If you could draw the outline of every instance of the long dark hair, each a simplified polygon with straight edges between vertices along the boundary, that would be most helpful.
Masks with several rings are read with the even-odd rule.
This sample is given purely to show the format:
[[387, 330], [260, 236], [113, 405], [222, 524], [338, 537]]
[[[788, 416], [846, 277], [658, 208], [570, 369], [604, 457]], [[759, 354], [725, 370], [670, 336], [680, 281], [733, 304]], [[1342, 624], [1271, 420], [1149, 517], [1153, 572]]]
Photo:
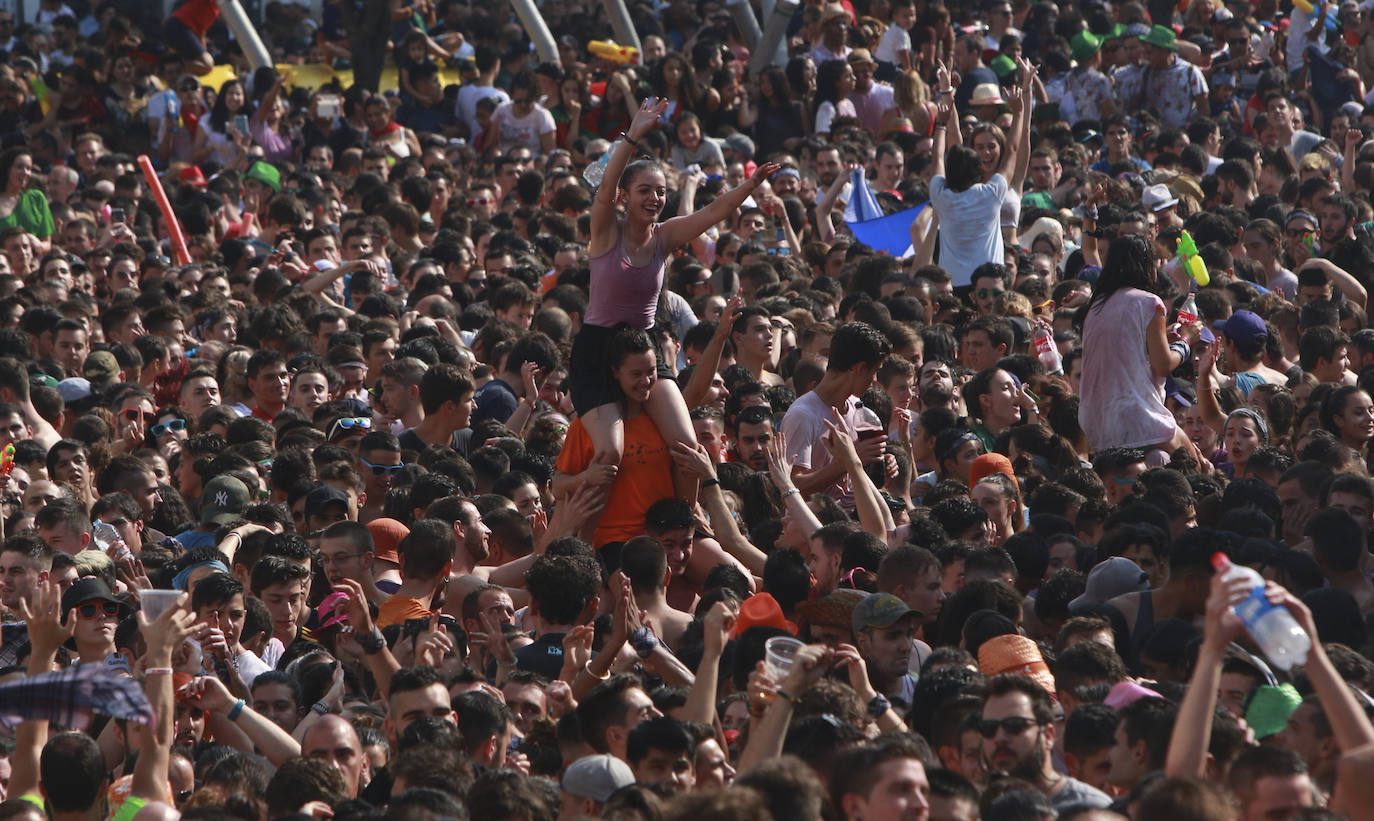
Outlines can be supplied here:
[[971, 147], [962, 144], [950, 148], [946, 157], [945, 177], [948, 187], [955, 192], [963, 192], [982, 180], [982, 166], [981, 159]]
[[773, 92], [773, 99], [768, 99], [767, 95], [761, 95], [760, 102], [773, 107], [787, 107], [793, 101], [793, 92], [785, 71], [781, 66], [768, 66], [762, 74], [767, 77]]
[[27, 146], [15, 146], [0, 153], [0, 191], [9, 185], [9, 174], [14, 164], [23, 156], [33, 156], [32, 150]]
[[848, 66], [847, 62], [840, 60], [829, 60], [820, 64], [817, 71], [816, 84], [816, 102], [828, 101], [836, 105], [841, 101], [842, 96], [839, 91], [839, 83], [844, 71]]
[[1094, 293], [1088, 305], [1089, 313], [1120, 289], [1133, 288], [1154, 293], [1157, 283], [1154, 253], [1149, 240], [1140, 235], [1130, 234], [1117, 237], [1111, 243], [1100, 274], [1094, 286]]
[[227, 125], [230, 114], [226, 103], [227, 91], [236, 85], [244, 89], [244, 103], [239, 112], [246, 115], [251, 113], [251, 108], [247, 95], [247, 91], [242, 82], [237, 79], [230, 79], [223, 84], [216, 95], [214, 104], [210, 113], [210, 118], [213, 129], [221, 133], [227, 133]]

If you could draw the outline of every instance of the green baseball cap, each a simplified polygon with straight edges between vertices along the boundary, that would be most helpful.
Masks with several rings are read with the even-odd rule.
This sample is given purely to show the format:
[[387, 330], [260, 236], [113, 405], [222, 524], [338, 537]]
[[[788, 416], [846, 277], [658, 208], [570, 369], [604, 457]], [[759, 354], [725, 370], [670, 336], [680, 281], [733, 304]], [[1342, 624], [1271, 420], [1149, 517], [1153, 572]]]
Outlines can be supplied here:
[[904, 617], [915, 613], [898, 597], [889, 593], [873, 593], [855, 605], [852, 617], [852, 627], [856, 635], [866, 628], [874, 627], [882, 629], [886, 629]]
[[91, 384], [92, 390], [98, 394], [117, 382], [120, 369], [117, 360], [111, 352], [105, 351], [95, 351], [90, 354], [85, 361], [83, 368], [83, 375]]
[[988, 63], [988, 67], [992, 69], [999, 79], [1003, 79], [1014, 74], [1017, 68], [1014, 62], [1006, 55], [1000, 55]]
[[1097, 54], [1101, 47], [1104, 38], [1099, 37], [1084, 29], [1074, 36], [1071, 42], [1071, 55], [1074, 60], [1080, 63], [1085, 62]]
[[202, 497], [203, 507], [201, 519], [203, 523], [225, 524], [240, 519], [250, 502], [250, 491], [242, 481], [232, 476], [222, 475], [215, 477], [205, 484]]
[[245, 179], [253, 179], [269, 186], [276, 192], [281, 192], [281, 172], [274, 166], [262, 160], [253, 163], [245, 174]]

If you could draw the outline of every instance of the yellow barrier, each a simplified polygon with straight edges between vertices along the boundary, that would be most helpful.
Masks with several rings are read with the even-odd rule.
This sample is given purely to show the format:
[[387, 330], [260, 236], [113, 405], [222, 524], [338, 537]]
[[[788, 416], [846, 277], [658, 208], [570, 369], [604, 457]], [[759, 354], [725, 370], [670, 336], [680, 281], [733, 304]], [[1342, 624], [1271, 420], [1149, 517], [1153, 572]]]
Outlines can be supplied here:
[[[287, 78], [288, 86], [316, 89], [337, 78], [345, 90], [353, 84], [353, 73], [351, 69], [336, 70], [327, 64], [312, 63], [308, 64], [278, 64], [275, 69]], [[201, 84], [218, 90], [227, 81], [238, 76], [231, 65], [216, 65], [211, 72], [199, 78]], [[393, 63], [389, 62], [381, 73], [380, 90], [399, 89], [399, 71]], [[440, 85], [461, 84], [460, 71], [451, 67], [440, 67]]]

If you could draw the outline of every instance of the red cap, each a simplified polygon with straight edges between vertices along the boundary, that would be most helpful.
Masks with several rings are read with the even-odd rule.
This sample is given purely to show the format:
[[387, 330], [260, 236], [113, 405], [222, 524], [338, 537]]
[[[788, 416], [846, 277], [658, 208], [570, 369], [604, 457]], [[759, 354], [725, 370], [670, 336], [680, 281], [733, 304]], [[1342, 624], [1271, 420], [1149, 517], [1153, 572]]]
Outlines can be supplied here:
[[178, 178], [180, 182], [186, 182], [198, 187], [206, 187], [208, 182], [199, 166], [193, 165], [180, 170]]

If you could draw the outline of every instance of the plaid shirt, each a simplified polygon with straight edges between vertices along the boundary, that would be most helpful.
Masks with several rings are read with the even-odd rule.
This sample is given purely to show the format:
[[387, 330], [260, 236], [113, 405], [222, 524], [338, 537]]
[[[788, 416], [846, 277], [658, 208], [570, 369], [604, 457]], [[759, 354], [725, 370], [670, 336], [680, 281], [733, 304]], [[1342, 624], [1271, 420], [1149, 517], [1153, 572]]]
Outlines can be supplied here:
[[139, 682], [131, 678], [111, 672], [102, 663], [73, 666], [60, 671], [21, 679], [0, 685], [0, 723], [10, 727], [27, 720], [45, 720], [57, 726], [69, 728], [84, 728], [90, 725], [93, 715], [100, 714], [148, 725], [153, 722], [154, 714]]
[[0, 625], [0, 669], [18, 664], [19, 653], [28, 643], [26, 622], [7, 622]]

